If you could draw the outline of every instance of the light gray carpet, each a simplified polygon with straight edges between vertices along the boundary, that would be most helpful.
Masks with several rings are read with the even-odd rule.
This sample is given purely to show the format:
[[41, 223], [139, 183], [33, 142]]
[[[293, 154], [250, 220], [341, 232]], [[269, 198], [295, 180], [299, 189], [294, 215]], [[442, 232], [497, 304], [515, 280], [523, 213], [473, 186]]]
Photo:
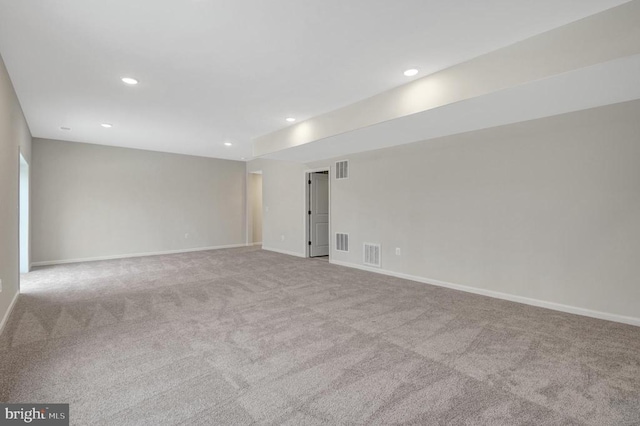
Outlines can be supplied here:
[[70, 403], [72, 425], [245, 424], [448, 424], [534, 425], [555, 424], [640, 425], [640, 328], [550, 311], [331, 265], [324, 261], [300, 259], [251, 248], [245, 248], [76, 264], [41, 268], [24, 277], [23, 293], [0, 340], [0, 397], [1, 401]]

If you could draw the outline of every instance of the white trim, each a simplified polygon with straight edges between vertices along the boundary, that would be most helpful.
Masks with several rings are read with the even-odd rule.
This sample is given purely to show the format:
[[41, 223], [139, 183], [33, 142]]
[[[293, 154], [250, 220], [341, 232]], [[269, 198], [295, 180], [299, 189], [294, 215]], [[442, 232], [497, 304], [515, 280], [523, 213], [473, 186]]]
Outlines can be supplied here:
[[185, 253], [191, 252], [212, 250], [245, 247], [249, 245], [242, 243], [244, 244], [238, 244], [204, 247], [183, 249], [153, 252], [138, 253], [130, 254], [105, 256], [60, 260], [33, 262], [32, 266], [47, 266], [60, 264], [64, 264], [86, 262], [106, 260], [110, 260], [128, 258], [141, 257], [161, 255]]
[[7, 322], [17, 301], [20, 294], [19, 290], [14, 296], [5, 314], [0, 323], [0, 335], [1, 335]]
[[268, 251], [270, 251], [278, 253], [292, 256], [305, 258], [306, 256], [303, 254], [286, 250], [284, 250], [273, 248], [263, 246], [262, 249]]
[[378, 268], [364, 266], [348, 262], [334, 260], [330, 260], [330, 263], [338, 265], [395, 277], [432, 285], [486, 296], [553, 310], [578, 315], [621, 323], [637, 326], [640, 326], [640, 318], [626, 316], [598, 311], [552, 302], [545, 301], [496, 291], [478, 288], [431, 279], [386, 270]]
[[259, 246], [263, 244], [262, 242], [252, 242], [254, 243], [250, 243], [247, 245], [252, 246]]

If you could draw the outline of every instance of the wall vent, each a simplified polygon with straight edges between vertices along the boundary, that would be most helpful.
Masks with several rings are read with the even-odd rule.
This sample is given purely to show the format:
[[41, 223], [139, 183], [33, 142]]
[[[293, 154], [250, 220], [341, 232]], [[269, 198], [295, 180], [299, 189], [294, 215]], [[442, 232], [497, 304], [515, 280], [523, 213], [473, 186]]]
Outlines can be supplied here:
[[336, 179], [347, 179], [349, 176], [349, 164], [348, 160], [342, 160], [344, 161], [340, 161], [336, 162], [335, 166], [336, 170]]
[[364, 256], [363, 262], [365, 265], [379, 267], [381, 266], [380, 259], [381, 255], [380, 251], [380, 245], [378, 244], [364, 243], [363, 248], [363, 252]]
[[349, 235], [344, 233], [336, 233], [336, 251], [347, 252], [349, 251]]

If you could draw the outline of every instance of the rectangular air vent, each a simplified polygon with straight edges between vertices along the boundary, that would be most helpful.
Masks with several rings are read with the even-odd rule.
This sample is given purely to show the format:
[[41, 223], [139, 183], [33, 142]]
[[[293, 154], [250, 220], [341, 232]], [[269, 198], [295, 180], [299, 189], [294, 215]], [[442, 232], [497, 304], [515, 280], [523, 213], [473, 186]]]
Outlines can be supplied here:
[[336, 251], [348, 252], [349, 250], [349, 235], [344, 233], [336, 233]]
[[340, 161], [336, 162], [335, 166], [336, 170], [336, 179], [347, 179], [349, 176], [349, 164], [348, 160], [342, 160], [344, 161]]
[[363, 251], [364, 257], [363, 261], [365, 265], [379, 267], [381, 266], [380, 259], [381, 254], [380, 253], [380, 245], [378, 244], [364, 243], [363, 247]]

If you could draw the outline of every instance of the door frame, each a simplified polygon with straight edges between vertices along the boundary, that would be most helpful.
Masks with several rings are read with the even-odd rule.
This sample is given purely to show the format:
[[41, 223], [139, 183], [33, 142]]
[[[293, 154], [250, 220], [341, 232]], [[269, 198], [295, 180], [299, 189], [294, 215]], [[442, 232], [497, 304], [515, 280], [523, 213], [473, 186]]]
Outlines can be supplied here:
[[332, 237], [331, 188], [331, 184], [332, 178], [330, 165], [325, 167], [304, 170], [303, 175], [304, 180], [303, 191], [303, 226], [304, 232], [303, 237], [303, 250], [305, 258], [310, 258], [310, 249], [308, 244], [310, 231], [309, 227], [308, 212], [309, 200], [310, 198], [308, 181], [309, 181], [311, 173], [320, 172], [328, 172], [328, 194], [329, 212], [328, 216], [329, 226], [329, 261], [332, 257], [333, 240]]

